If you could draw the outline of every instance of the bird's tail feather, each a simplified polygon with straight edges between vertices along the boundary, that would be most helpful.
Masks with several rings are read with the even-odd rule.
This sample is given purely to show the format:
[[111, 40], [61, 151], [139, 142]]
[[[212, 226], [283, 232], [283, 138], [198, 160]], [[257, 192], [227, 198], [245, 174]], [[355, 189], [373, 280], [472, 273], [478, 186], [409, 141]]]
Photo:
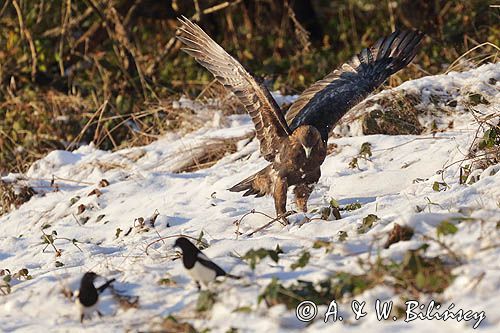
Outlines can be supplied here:
[[99, 293], [101, 293], [112, 284], [115, 280], [114, 278], [107, 281], [107, 282], [98, 288], [97, 289]]
[[247, 178], [227, 190], [234, 192], [246, 191], [243, 196], [255, 195], [256, 197], [260, 197], [270, 193], [271, 183], [271, 179], [269, 179], [269, 172], [272, 165], [270, 165], [265, 168]]

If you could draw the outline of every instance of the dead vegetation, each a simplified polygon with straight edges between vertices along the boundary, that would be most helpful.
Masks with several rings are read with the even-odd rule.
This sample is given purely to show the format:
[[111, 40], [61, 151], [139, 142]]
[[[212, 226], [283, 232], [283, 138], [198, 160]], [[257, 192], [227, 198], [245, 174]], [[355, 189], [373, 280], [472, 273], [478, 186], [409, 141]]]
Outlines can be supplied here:
[[183, 163], [172, 170], [173, 173], [192, 172], [210, 167], [225, 156], [237, 152], [237, 142], [246, 138], [250, 138], [252, 134], [248, 135], [243, 137], [223, 138], [213, 139], [200, 145], [187, 150], [182, 154], [185, 154], [187, 158]]
[[[500, 112], [489, 116], [477, 119], [478, 127], [473, 141], [468, 151], [467, 157], [460, 161], [460, 184], [471, 184], [478, 181], [483, 171], [500, 163]], [[498, 172], [498, 168], [493, 168], [490, 172], [490, 176]]]
[[3, 296], [8, 295], [12, 291], [11, 287], [11, 283], [15, 281], [24, 281], [31, 280], [33, 277], [29, 274], [29, 270], [27, 268], [23, 268], [13, 274], [9, 269], [0, 269], [0, 291]]
[[[0, 158], [0, 173], [23, 172], [36, 160], [55, 149], [70, 149], [92, 142], [100, 149], [109, 149], [146, 144], [169, 131], [196, 129], [205, 122], [189, 109], [172, 109], [171, 104], [183, 92], [192, 98], [199, 94], [199, 100], [219, 99], [223, 115], [241, 112], [241, 108], [215, 83], [206, 71], [187, 57], [179, 55], [179, 45], [175, 38], [176, 18], [182, 14], [201, 24], [208, 32], [257, 76], [263, 77], [272, 90], [280, 90], [288, 94], [299, 92], [356, 52], [397, 26], [419, 27], [428, 34], [416, 63], [391, 78], [389, 85], [394, 86], [409, 78], [442, 71], [441, 63], [452, 63], [448, 70], [465, 69], [486, 61], [495, 61], [496, 54], [487, 50], [498, 44], [498, 12], [490, 9], [488, 1], [449, 3], [399, 0], [389, 7], [368, 5], [362, 2], [350, 0], [330, 2], [290, 1], [197, 1], [185, 0], [163, 3], [146, 0], [25, 1], [7, 0], [0, 7]], [[406, 120], [398, 113], [383, 115], [384, 121]], [[410, 122], [409, 131], [418, 131], [417, 123]], [[425, 13], [415, 21], [415, 13]]]
[[277, 279], [273, 279], [259, 296], [259, 302], [264, 301], [269, 307], [279, 304], [283, 304], [289, 309], [295, 309], [299, 303], [305, 300], [312, 301], [316, 304], [329, 304], [333, 298], [338, 301], [346, 301], [378, 285], [386, 285], [391, 287], [399, 294], [412, 299], [418, 299], [426, 295], [436, 295], [441, 293], [450, 285], [454, 278], [450, 271], [455, 265], [448, 263], [440, 257], [430, 257], [425, 255], [425, 245], [419, 249], [407, 251], [401, 261], [385, 259], [378, 257], [374, 262], [359, 260], [365, 272], [359, 275], [346, 272], [338, 272], [326, 279], [314, 283], [300, 280], [288, 286], [282, 285]]
[[178, 319], [173, 316], [169, 316], [165, 318], [161, 324], [160, 330], [161, 332], [170, 333], [178, 332], [179, 333], [197, 333], [198, 331], [190, 324], [186, 322], [179, 321]]
[[406, 226], [402, 226], [396, 223], [395, 223], [393, 228], [389, 234], [385, 243], [383, 247], [386, 249], [390, 247], [391, 245], [401, 241], [405, 241], [409, 240], [413, 237], [414, 233], [414, 232], [413, 228]]
[[419, 111], [416, 107], [420, 102], [420, 96], [414, 93], [406, 92], [395, 92], [388, 98], [383, 98], [374, 100], [372, 99], [366, 102], [363, 107], [370, 109], [377, 105], [376, 109], [367, 113], [361, 117], [363, 134], [368, 135], [376, 134], [397, 135], [401, 135], [410, 134], [417, 135], [422, 133], [423, 128], [418, 119]]
[[35, 190], [33, 188], [26, 185], [17, 184], [14, 182], [8, 182], [4, 180], [0, 179], [0, 216], [9, 212], [14, 208], [16, 209], [24, 203], [30, 200], [31, 197], [36, 194]]
[[[361, 134], [368, 135], [376, 134], [397, 135], [417, 135], [425, 133], [433, 134], [446, 131], [454, 127], [454, 119], [463, 114], [481, 115], [476, 111], [477, 107], [490, 105], [496, 97], [487, 91], [481, 93], [471, 90], [471, 87], [461, 86], [457, 84], [445, 90], [438, 85], [423, 88], [427, 91], [419, 91], [412, 88], [387, 90], [362, 102], [355, 107], [340, 120], [338, 127], [341, 133], [345, 129], [349, 130], [355, 122], [360, 124]], [[481, 78], [484, 83], [494, 88], [497, 80], [492, 76], [491, 78]]]

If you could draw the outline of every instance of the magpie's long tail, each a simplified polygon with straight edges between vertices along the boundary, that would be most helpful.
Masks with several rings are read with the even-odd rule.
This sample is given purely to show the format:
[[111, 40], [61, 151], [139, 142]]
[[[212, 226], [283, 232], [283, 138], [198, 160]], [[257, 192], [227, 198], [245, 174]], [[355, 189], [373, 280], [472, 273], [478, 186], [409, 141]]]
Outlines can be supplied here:
[[115, 280], [114, 278], [107, 281], [107, 282], [98, 288], [97, 289], [99, 293], [101, 293], [112, 284]]

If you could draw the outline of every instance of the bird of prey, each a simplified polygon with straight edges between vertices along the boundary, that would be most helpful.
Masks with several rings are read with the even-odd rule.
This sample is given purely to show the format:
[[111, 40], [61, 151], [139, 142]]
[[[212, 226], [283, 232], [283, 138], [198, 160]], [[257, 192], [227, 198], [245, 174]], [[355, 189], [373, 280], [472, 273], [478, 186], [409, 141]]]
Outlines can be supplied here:
[[294, 186], [295, 202], [300, 210], [306, 212], [308, 199], [321, 174], [320, 167], [326, 156], [326, 148], [329, 132], [345, 113], [364, 99], [390, 76], [409, 64], [416, 54], [423, 33], [416, 31], [396, 31], [386, 37], [380, 39], [372, 46], [364, 49], [350, 60], [305, 90], [290, 107], [285, 117], [266, 87], [251, 75], [241, 64], [214, 41], [197, 25], [183, 17], [180, 21], [177, 38], [184, 44], [183, 50], [212, 73], [221, 84], [236, 95], [252, 118], [260, 145], [260, 153], [271, 164], [229, 189], [234, 192], [245, 191], [244, 196], [253, 195], [259, 197], [269, 194], [274, 196], [276, 214], [283, 217], [286, 212], [287, 187]]
[[183, 264], [188, 273], [196, 283], [200, 290], [200, 282], [205, 287], [207, 287], [209, 282], [213, 281], [217, 276], [224, 276], [235, 279], [239, 279], [240, 277], [226, 273], [225, 271], [212, 261], [204, 254], [191, 242], [186, 237], [180, 237], [175, 242], [174, 247], [180, 247], [183, 253], [182, 258]]
[[83, 322], [84, 317], [90, 317], [95, 311], [99, 316], [103, 316], [98, 309], [99, 296], [105, 289], [109, 287], [111, 283], [115, 281], [115, 279], [108, 280], [108, 281], [97, 289], [94, 285], [94, 280], [99, 276], [93, 272], [88, 272], [84, 274], [81, 280], [80, 288], [78, 291], [76, 301], [80, 311], [80, 322]]

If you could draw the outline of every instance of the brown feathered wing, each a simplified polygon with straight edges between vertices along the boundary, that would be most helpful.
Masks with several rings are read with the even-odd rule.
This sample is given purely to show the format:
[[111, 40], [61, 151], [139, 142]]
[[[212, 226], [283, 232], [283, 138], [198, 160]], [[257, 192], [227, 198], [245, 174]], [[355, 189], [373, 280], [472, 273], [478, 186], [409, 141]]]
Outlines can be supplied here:
[[418, 46], [423, 36], [422, 32], [406, 30], [408, 31], [396, 31], [388, 36], [379, 39], [373, 46], [364, 49], [350, 60], [305, 90], [289, 108], [286, 117], [292, 131], [302, 125], [311, 125], [316, 127], [320, 132], [325, 143], [329, 133], [335, 124], [346, 112], [365, 98], [386, 80], [390, 76], [410, 63], [418, 50]]
[[217, 80], [236, 95], [250, 115], [255, 126], [257, 138], [260, 142], [260, 150], [265, 159], [272, 162], [283, 138], [292, 134], [280, 109], [265, 86], [259, 83], [246, 71], [242, 65], [213, 40], [197, 25], [184, 17], [178, 20], [182, 23], [178, 30], [178, 38], [185, 46], [182, 50], [194, 57], [195, 60], [211, 72]]

